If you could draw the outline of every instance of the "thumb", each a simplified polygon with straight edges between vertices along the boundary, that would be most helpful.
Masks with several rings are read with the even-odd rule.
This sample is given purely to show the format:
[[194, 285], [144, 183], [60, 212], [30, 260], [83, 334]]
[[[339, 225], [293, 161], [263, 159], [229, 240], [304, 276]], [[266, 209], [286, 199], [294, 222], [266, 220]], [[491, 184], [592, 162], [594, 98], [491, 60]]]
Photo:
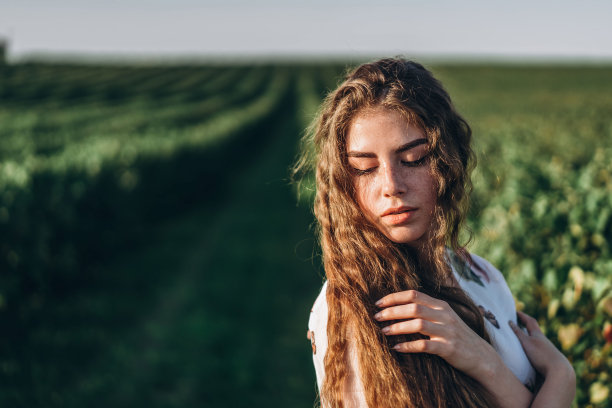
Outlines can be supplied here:
[[518, 338], [521, 343], [522, 345], [527, 338], [529, 336], [522, 330], [511, 320], [509, 320], [508, 323], [510, 327]]
[[524, 323], [526, 329], [530, 336], [539, 333], [541, 333], [541, 330], [537, 322], [537, 320], [523, 312], [519, 311], [517, 311], [517, 316], [520, 321]]

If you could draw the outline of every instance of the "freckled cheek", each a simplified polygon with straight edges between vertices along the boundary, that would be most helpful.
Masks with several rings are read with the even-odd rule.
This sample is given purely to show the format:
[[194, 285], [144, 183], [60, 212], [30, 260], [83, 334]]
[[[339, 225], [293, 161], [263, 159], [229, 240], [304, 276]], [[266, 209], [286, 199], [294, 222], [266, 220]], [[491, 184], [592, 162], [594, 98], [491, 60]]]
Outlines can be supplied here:
[[420, 194], [423, 199], [424, 203], [433, 208], [435, 206], [437, 199], [437, 184], [436, 180], [428, 171], [424, 171], [419, 178], [419, 182], [418, 189]]
[[376, 187], [373, 183], [369, 183], [360, 179], [356, 184], [356, 194], [357, 200], [364, 214], [368, 218], [372, 218], [376, 212]]

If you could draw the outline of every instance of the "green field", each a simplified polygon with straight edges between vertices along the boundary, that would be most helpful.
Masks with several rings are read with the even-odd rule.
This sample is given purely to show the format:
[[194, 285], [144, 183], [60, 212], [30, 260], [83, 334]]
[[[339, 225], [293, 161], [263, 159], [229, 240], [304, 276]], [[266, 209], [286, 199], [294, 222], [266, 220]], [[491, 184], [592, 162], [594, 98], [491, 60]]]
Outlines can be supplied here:
[[[305, 338], [309, 310], [322, 282], [323, 273], [313, 231], [307, 193], [299, 204], [288, 178], [300, 137], [325, 93], [340, 80], [345, 63], [151, 66], [26, 63], [0, 66], [0, 322], [0, 405], [16, 407], [78, 407], [115, 406], [148, 407], [313, 407], [316, 387], [309, 341]], [[603, 335], [612, 318], [612, 66], [535, 66], [466, 64], [431, 66], [473, 128], [478, 159], [469, 224], [474, 234], [471, 250], [488, 259], [504, 273], [520, 307], [538, 318], [547, 335], [570, 357], [579, 378], [576, 406], [611, 407], [612, 346]]]

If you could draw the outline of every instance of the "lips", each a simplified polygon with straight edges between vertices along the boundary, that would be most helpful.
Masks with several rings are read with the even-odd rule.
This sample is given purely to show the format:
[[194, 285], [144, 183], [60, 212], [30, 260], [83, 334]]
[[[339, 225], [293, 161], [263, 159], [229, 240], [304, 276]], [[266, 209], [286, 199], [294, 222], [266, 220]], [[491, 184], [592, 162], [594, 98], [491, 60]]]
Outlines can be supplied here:
[[381, 216], [384, 217], [390, 215], [400, 214], [416, 210], [418, 208], [406, 206], [401, 206], [403, 207], [392, 208], [385, 211]]
[[404, 207], [393, 208], [386, 210], [381, 216], [386, 223], [394, 226], [401, 225], [405, 224], [409, 222], [413, 216], [417, 208], [413, 207], [403, 206]]

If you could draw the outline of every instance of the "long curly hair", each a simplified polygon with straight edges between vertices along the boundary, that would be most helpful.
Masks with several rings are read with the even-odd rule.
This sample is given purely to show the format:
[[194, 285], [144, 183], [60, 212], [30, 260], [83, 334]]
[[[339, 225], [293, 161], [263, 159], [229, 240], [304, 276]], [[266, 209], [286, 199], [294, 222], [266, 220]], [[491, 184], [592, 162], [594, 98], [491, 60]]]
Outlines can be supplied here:
[[[343, 389], [347, 376], [349, 341], [356, 350], [359, 363], [358, 367], [368, 407], [490, 407], [498, 405], [491, 394], [477, 381], [453, 367], [440, 357], [425, 353], [399, 353], [390, 348], [396, 343], [426, 338], [419, 334], [386, 337], [381, 332], [382, 324], [372, 317], [378, 311], [373, 302], [387, 294], [410, 289], [415, 289], [447, 302], [464, 321], [480, 336], [490, 342], [481, 314], [472, 301], [461, 289], [447, 285], [452, 273], [447, 261], [446, 246], [468, 261], [470, 256], [459, 243], [459, 232], [466, 215], [471, 171], [476, 160], [470, 146], [471, 130], [468, 124], [456, 111], [447, 92], [428, 70], [418, 63], [399, 58], [388, 58], [361, 65], [348, 74], [343, 82], [325, 98], [315, 122], [305, 136], [301, 155], [294, 168], [297, 179], [310, 171], [316, 171], [316, 192], [314, 207], [327, 282], [326, 296], [329, 309], [327, 330], [328, 346], [324, 361], [325, 376], [320, 394], [321, 404], [326, 407], [343, 407]], [[391, 241], [366, 219], [357, 202], [350, 168], [346, 155], [347, 132], [353, 119], [362, 112], [375, 108], [399, 112], [409, 123], [422, 129], [427, 138], [430, 170], [436, 180], [437, 200], [428, 240], [418, 256], [413, 247]]]

